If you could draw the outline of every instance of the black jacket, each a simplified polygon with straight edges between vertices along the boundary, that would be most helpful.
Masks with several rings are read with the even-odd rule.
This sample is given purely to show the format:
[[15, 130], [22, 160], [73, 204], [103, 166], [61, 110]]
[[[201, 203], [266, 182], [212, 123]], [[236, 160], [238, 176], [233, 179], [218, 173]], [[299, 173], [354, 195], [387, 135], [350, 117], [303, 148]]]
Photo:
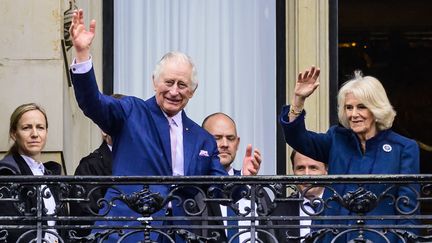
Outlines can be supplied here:
[[[0, 201], [0, 215], [5, 216], [35, 216], [37, 212], [35, 211], [36, 207], [36, 197], [31, 196], [30, 192], [34, 192], [34, 185], [20, 185], [17, 196], [10, 191], [10, 185], [7, 185], [2, 188], [0, 192], [3, 196], [2, 198], [18, 197], [18, 202], [4, 201]], [[11, 155], [8, 155], [1, 160], [0, 161], [0, 176], [11, 175], [33, 175], [32, 171], [23, 158], [18, 154]], [[55, 214], [58, 216], [64, 216], [68, 214], [66, 205], [60, 204], [59, 198], [60, 188], [52, 185], [48, 186], [55, 200], [57, 206]], [[61, 175], [61, 165], [55, 162], [44, 163], [45, 171], [45, 175]], [[19, 237], [28, 230], [27, 229], [13, 230], [8, 230], [8, 235], [4, 242], [16, 242]], [[35, 233], [31, 233], [24, 237], [21, 242], [29, 242], [37, 237]], [[30, 220], [20, 220], [19, 225], [36, 225], [36, 221]], [[0, 225], [13, 225], [17, 223], [9, 221], [0, 221]], [[58, 229], [58, 232], [63, 239], [65, 239], [66, 232]], [[57, 221], [57, 225], [61, 225], [61, 221]]]
[[[112, 175], [112, 159], [113, 161], [112, 153], [105, 141], [104, 141], [100, 146], [100, 147], [86, 157], [82, 158], [78, 166], [75, 171], [75, 176], [108, 176]], [[70, 203], [71, 216], [94, 216], [98, 213], [99, 209], [97, 205], [97, 201], [105, 196], [107, 189], [101, 186], [100, 189], [96, 189], [95, 186], [86, 184], [88, 185], [83, 185], [85, 191], [84, 195], [77, 197], [88, 199], [88, 203]], [[83, 230], [78, 230], [78, 236], [84, 236], [88, 235], [92, 231], [89, 229], [85, 229]], [[91, 225], [95, 223], [91, 221], [75, 221], [76, 224]], [[92, 189], [95, 189], [95, 190], [91, 192]]]
[[[206, 229], [205, 225], [218, 225], [222, 226], [224, 225], [223, 221], [210, 220], [208, 221], [202, 221], [203, 227], [202, 231], [198, 233], [207, 237], [211, 237], [215, 236], [215, 233], [220, 236], [218, 240], [211, 242], [218, 243], [227, 243], [228, 241], [227, 236], [224, 229]], [[271, 202], [270, 198], [263, 188], [258, 189], [265, 191], [260, 191], [263, 196], [257, 198], [257, 207], [261, 207], [256, 210], [258, 215], [263, 216], [269, 214], [271, 209]], [[219, 203], [211, 202], [204, 206], [199, 207], [205, 207], [203, 214], [204, 217], [207, 216], [213, 217], [218, 216], [222, 216], [220, 205]], [[239, 170], [234, 170], [234, 175], [238, 176], [241, 174]], [[258, 238], [265, 237], [260, 234], [258, 234]], [[261, 222], [258, 224], [268, 224], [265, 222]], [[267, 242], [268, 241], [262, 241]]]
[[[270, 214], [270, 216], [299, 216], [299, 213], [301, 201], [288, 201], [286, 202], [277, 202], [277, 206], [275, 208]], [[297, 237], [301, 234], [299, 228], [285, 228], [287, 229], [279, 228], [271, 228], [267, 231], [272, 235], [281, 243], [298, 243], [300, 240], [288, 240], [287, 237], [288, 235], [292, 237]], [[290, 225], [300, 225], [299, 220], [290, 220], [286, 221], [278, 220], [274, 220], [272, 221], [268, 221], [265, 223], [269, 226]], [[264, 242], [270, 243], [275, 241], [271, 237], [267, 235], [263, 235]], [[295, 196], [294, 199], [299, 197]]]

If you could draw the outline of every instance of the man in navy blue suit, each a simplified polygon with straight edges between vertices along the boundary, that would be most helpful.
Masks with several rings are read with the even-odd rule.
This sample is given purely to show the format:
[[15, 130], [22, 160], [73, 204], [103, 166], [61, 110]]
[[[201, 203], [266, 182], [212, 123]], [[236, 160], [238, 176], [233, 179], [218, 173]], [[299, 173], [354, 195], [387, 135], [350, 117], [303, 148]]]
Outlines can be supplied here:
[[[220, 161], [223, 166], [229, 175], [241, 176], [241, 171], [234, 169], [233, 165], [232, 165], [235, 160], [240, 141], [240, 137], [237, 134], [236, 124], [232, 118], [224, 113], [219, 112], [210, 115], [205, 118], [201, 126], [208, 131], [215, 138], [218, 148]], [[245, 233], [238, 236], [240, 237], [233, 237], [238, 231], [237, 229], [229, 230], [214, 230], [211, 232], [203, 228], [203, 234], [206, 235], [211, 236], [214, 231], [218, 232], [220, 236], [218, 243], [228, 242], [231, 238], [233, 243], [239, 242], [243, 242], [250, 237], [250, 233]], [[217, 203], [209, 203], [207, 206], [207, 212], [208, 216], [236, 216], [231, 208]], [[247, 144], [244, 160], [246, 160], [252, 156], [255, 163], [260, 164], [261, 162], [261, 155], [259, 150], [257, 149], [252, 150], [252, 144]], [[211, 221], [207, 224], [214, 225], [232, 224], [239, 225], [250, 225], [250, 221], [244, 220], [236, 222], [234, 221]], [[246, 207], [251, 207], [250, 200], [243, 199], [237, 202], [241, 212], [244, 213]]]
[[[214, 137], [216, 141], [218, 148], [219, 154], [219, 158], [221, 163], [227, 172], [231, 175], [241, 175], [241, 171], [235, 169], [232, 165], [235, 160], [238, 149], [240, 142], [240, 138], [237, 133], [236, 125], [233, 119], [229, 116], [221, 112], [217, 112], [206, 117], [202, 123], [202, 127]], [[261, 155], [259, 149], [256, 148], [252, 151], [252, 145], [248, 144], [246, 148], [245, 159], [252, 157], [254, 159], [255, 163], [260, 164], [262, 160]]]
[[[289, 196], [289, 198], [297, 200], [282, 202], [278, 202], [276, 208], [271, 212], [270, 216], [300, 216], [307, 217], [317, 209], [321, 209], [319, 205], [314, 209], [310, 201], [316, 198], [322, 198], [324, 187], [310, 187], [311, 185], [298, 184], [297, 187], [298, 191]], [[288, 220], [274, 220], [272, 221], [267, 221], [266, 224], [272, 227], [267, 231], [271, 234], [262, 234], [263, 242], [269, 243], [276, 242], [273, 237], [277, 238], [277, 242], [292, 243], [298, 243], [304, 241], [299, 239], [310, 233], [310, 227], [299, 228], [301, 227], [288, 227], [292, 225], [311, 225], [311, 220]], [[327, 165], [321, 162], [308, 157], [294, 150], [293, 150], [290, 157], [291, 162], [294, 175], [298, 176], [327, 175], [328, 173]], [[303, 192], [303, 197], [299, 196]], [[281, 226], [287, 226], [285, 228]]]
[[[145, 101], [136, 97], [126, 96], [121, 99], [116, 99], [99, 92], [94, 74], [90, 52], [90, 47], [95, 34], [96, 21], [92, 19], [88, 31], [84, 25], [83, 10], [78, 10], [74, 13], [70, 31], [72, 41], [76, 52], [76, 56], [71, 67], [72, 78], [77, 101], [84, 114], [94, 121], [99, 127], [113, 138], [113, 164], [112, 171], [114, 176], [161, 176], [228, 175], [219, 161], [217, 146], [213, 137], [197, 124], [187, 117], [183, 110], [194, 93], [198, 85], [195, 66], [187, 55], [179, 52], [171, 52], [164, 55], [155, 68], [152, 79], [156, 95]], [[140, 217], [138, 213], [133, 212], [125, 203], [116, 200], [115, 205], [109, 212], [108, 216], [119, 216]], [[242, 171], [243, 175], [255, 175], [259, 169], [259, 165], [251, 155], [244, 160]], [[155, 185], [150, 187], [151, 192], [158, 192], [162, 196], [166, 196], [170, 190], [170, 185]], [[117, 186], [124, 193], [129, 195], [142, 189], [139, 185]], [[172, 204], [167, 205], [166, 209], [174, 215], [183, 215], [175, 200]], [[136, 242], [143, 239], [143, 234], [134, 234], [127, 238], [127, 242]], [[119, 195], [118, 190], [108, 189], [106, 196], [107, 201]], [[110, 222], [106, 221], [99, 224], [124, 225], [125, 222]], [[139, 221], [127, 221], [128, 225], [140, 225]], [[152, 216], [162, 216], [165, 212], [160, 210]], [[118, 237], [111, 235], [109, 240], [116, 241]], [[166, 241], [160, 234], [158, 242]], [[182, 199], [191, 195], [177, 195]]]

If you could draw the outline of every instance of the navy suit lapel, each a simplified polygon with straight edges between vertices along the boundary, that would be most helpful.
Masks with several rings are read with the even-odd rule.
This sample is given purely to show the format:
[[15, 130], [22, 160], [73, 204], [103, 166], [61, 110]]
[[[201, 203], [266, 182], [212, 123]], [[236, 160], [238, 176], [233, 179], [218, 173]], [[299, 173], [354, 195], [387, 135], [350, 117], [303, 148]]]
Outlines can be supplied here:
[[[299, 216], [300, 216], [300, 204], [301, 202], [297, 203], [293, 203], [295, 204], [291, 207], [294, 211], [293, 210], [292, 215]], [[300, 235], [300, 228], [294, 228], [293, 230], [292, 228], [293, 235]], [[298, 220], [293, 222], [294, 225], [300, 225], [300, 223]]]
[[[218, 217], [222, 216], [221, 208], [219, 203], [211, 202], [207, 205], [209, 211], [209, 216], [218, 216]], [[227, 240], [227, 238], [226, 233], [224, 228], [220, 229], [212, 229], [209, 231], [214, 232], [218, 232], [220, 235], [220, 241], [223, 242]], [[223, 221], [221, 220], [216, 220], [211, 223], [213, 225], [224, 225]], [[209, 235], [211, 235], [210, 233]]]
[[197, 138], [194, 135], [194, 133], [192, 129], [194, 125], [194, 122], [187, 117], [184, 111], [183, 111], [182, 115], [183, 129], [183, 139], [184, 161], [184, 175], [191, 175], [195, 174], [190, 171], [191, 166], [190, 166], [193, 156], [194, 146]]
[[172, 175], [172, 165], [170, 138], [169, 126], [168, 121], [161, 109], [158, 105], [154, 96], [146, 101], [148, 105], [152, 114], [153, 119], [158, 132], [158, 135], [162, 144], [162, 146], [166, 163], [159, 165], [164, 167], [163, 169], [167, 174], [165, 175]]

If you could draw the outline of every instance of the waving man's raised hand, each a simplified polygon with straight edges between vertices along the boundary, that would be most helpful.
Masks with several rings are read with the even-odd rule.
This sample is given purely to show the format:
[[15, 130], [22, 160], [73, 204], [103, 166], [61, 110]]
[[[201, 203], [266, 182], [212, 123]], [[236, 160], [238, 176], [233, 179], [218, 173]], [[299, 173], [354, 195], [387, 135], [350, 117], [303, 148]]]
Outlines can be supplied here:
[[94, 40], [95, 33], [96, 21], [91, 19], [90, 25], [88, 30], [86, 30], [83, 14], [83, 9], [78, 10], [74, 11], [71, 25], [69, 30], [73, 45], [75, 49], [76, 53], [76, 62], [78, 63], [89, 60], [90, 54], [90, 48], [93, 38]]

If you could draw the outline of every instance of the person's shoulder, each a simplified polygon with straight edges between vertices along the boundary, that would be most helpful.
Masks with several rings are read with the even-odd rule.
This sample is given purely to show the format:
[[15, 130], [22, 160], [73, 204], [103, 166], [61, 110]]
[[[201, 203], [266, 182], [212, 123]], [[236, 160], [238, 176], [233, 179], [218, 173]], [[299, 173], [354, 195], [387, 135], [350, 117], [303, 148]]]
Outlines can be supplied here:
[[349, 129], [346, 128], [341, 125], [333, 125], [328, 129], [327, 134], [333, 135], [344, 136], [352, 136], [353, 132]]
[[1, 159], [0, 162], [0, 175], [15, 175], [20, 174], [20, 171], [18, 166], [15, 160], [12, 155], [8, 155]]
[[12, 155], [8, 155], [4, 156], [1, 160], [0, 158], [0, 164], [8, 164], [13, 163], [17, 164], [16, 163]]
[[124, 105], [134, 106], [135, 105], [141, 105], [141, 106], [146, 104], [147, 100], [146, 101], [140, 98], [133, 96], [123, 96], [123, 97], [119, 99], [115, 99], [119, 102]]
[[210, 144], [213, 146], [217, 147], [216, 142], [213, 135], [210, 134], [210, 133], [195, 122], [193, 121], [189, 118], [185, 116], [183, 116], [183, 120], [184, 128], [188, 129], [189, 131], [193, 133], [193, 135], [197, 140], [198, 141], [204, 142], [206, 144]]
[[79, 165], [84, 165], [90, 163], [92, 163], [92, 161], [99, 160], [103, 159], [102, 153], [100, 152], [99, 148], [98, 148], [86, 156], [81, 159]]
[[350, 130], [339, 124], [335, 125], [333, 125], [329, 128], [328, 132], [329, 131], [340, 133], [348, 133]]
[[44, 167], [49, 171], [47, 173], [50, 175], [61, 175], [62, 170], [62, 166], [57, 162], [53, 161], [49, 161], [44, 163]]
[[410, 138], [404, 136], [389, 129], [381, 132], [385, 133], [387, 139], [394, 143], [400, 144], [402, 146], [417, 146], [417, 142], [414, 140]]
[[141, 104], [141, 103], [147, 106], [152, 107], [159, 107], [157, 103], [156, 98], [157, 97], [153, 96], [145, 100], [135, 97], [133, 97], [134, 101]]
[[81, 159], [79, 164], [75, 170], [75, 175], [112, 175], [112, 156], [111, 152], [106, 144], [107, 143], [102, 143], [100, 147]]
[[151, 97], [145, 100], [143, 100], [139, 98], [133, 97], [134, 98], [134, 102], [139, 106], [150, 112], [154, 115], [156, 114], [158, 116], [164, 116], [161, 108], [157, 103], [156, 97], [154, 96]]
[[197, 131], [199, 131], [201, 137], [206, 138], [204, 139], [209, 139], [213, 141], [214, 140], [214, 136], [212, 135], [206, 130], [197, 124], [195, 122], [194, 129], [195, 127]]
[[187, 129], [190, 129], [194, 131], [195, 132], [201, 133], [201, 136], [212, 137], [214, 137], [213, 136], [198, 124], [187, 116], [183, 110], [183, 116], [182, 116], [184, 127], [185, 125]]

